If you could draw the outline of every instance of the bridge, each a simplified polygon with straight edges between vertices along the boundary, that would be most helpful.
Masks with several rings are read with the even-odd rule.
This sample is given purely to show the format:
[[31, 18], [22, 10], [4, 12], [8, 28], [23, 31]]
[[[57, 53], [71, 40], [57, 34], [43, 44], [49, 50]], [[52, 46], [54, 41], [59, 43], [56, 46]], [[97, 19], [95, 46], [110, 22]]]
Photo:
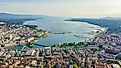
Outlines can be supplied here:
[[50, 47], [50, 46], [38, 44], [39, 43], [33, 43], [33, 45], [45, 47]]
[[[44, 47], [49, 47], [51, 46], [42, 45], [37, 43], [33, 43], [33, 45]], [[30, 45], [31, 44], [26, 44], [26, 45], [31, 48], [32, 46], [32, 44]], [[24, 47], [20, 50], [24, 50], [24, 49], [26, 46], [22, 46]]]

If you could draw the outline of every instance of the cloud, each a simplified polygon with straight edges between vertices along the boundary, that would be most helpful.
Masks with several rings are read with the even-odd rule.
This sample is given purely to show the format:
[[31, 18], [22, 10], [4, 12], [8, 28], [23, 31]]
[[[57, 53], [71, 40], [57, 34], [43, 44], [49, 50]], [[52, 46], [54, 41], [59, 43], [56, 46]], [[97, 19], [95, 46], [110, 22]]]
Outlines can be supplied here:
[[10, 2], [0, 2], [0, 12], [9, 12], [18, 13], [33, 14], [47, 15], [56, 16], [60, 16], [71, 17], [75, 16], [75, 17], [79, 16], [82, 17], [86, 17], [90, 16], [88, 17], [99, 16], [106, 16], [106, 15], [108, 16], [116, 14], [121, 14], [121, 8], [120, 1], [118, 0], [93, 0], [89, 1], [91, 0], [70, 0], [72, 1], [66, 0], [65, 2], [62, 0], [61, 2], [53, 3], [54, 2], [48, 3], [42, 3], [38, 2], [38, 3], [33, 2], [35, 3], [29, 2], [30, 3], [22, 2], [18, 2], [14, 3]]

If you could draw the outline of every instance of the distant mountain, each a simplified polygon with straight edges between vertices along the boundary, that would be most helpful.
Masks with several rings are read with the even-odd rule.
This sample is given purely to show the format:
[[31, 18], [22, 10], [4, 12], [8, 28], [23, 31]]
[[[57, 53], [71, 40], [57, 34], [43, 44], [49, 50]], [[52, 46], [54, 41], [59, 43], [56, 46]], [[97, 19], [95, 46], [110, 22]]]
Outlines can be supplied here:
[[16, 14], [4, 13], [0, 13], [0, 22], [5, 22], [7, 24], [23, 24], [23, 22], [31, 20], [41, 19], [46, 17], [48, 16], [38, 15], [28, 15]]
[[17, 14], [4, 13], [0, 13], [0, 19], [33, 19], [45, 17], [44, 15], [29, 15]]
[[110, 32], [121, 33], [121, 18], [119, 17], [102, 17], [100, 18], [73, 18], [65, 20], [66, 21], [73, 21], [82, 22], [86, 22], [91, 24], [98, 25], [103, 27], [107, 27], [109, 29], [108, 32]]
[[99, 19], [111, 20], [121, 20], [121, 17], [100, 17]]

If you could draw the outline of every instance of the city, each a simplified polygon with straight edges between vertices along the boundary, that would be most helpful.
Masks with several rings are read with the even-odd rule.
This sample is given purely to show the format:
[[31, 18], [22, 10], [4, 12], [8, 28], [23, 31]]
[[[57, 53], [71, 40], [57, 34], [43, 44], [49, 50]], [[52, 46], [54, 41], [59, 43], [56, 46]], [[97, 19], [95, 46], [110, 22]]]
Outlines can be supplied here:
[[121, 0], [0, 0], [0, 68], [121, 68]]
[[[37, 40], [33, 38], [46, 37], [48, 36], [48, 32], [43, 30], [37, 30], [30, 27], [27, 27], [23, 25], [15, 25], [17, 26], [9, 25], [11, 26], [3, 25], [5, 26], [1, 26], [1, 38], [2, 42], [1, 40], [0, 56], [0, 62], [1, 68], [7, 68], [5, 67], [12, 68], [51, 68], [109, 68], [113, 67], [120, 68], [121, 64], [121, 44], [121, 35], [119, 34], [112, 34], [114, 33], [108, 34], [104, 32], [100, 32], [94, 41], [90, 42], [86, 41], [81, 43], [81, 42], [77, 44], [75, 43], [67, 43], [50, 46], [46, 46], [41, 48], [37, 48], [35, 49], [31, 47], [26, 49], [24, 49], [24, 47], [20, 50], [15, 49], [17, 50], [8, 49], [7, 47], [10, 47], [14, 41], [17, 42], [13, 45], [18, 44], [20, 44], [15, 46], [17, 46], [26, 45], [30, 46], [34, 43], [31, 43], [31, 41]], [[5, 41], [8, 40], [8, 42]], [[27, 39], [26, 37], [27, 34]], [[23, 36], [24, 35], [26, 36]], [[34, 39], [31, 39], [32, 38]]]

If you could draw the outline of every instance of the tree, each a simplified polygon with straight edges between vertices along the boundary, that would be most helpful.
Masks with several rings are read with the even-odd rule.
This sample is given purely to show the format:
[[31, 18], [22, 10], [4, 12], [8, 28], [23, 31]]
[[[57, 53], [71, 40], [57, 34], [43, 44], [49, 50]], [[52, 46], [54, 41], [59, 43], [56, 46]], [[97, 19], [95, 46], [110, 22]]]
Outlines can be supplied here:
[[77, 65], [77, 64], [72, 65], [75, 67], [73, 68], [79, 68]]

